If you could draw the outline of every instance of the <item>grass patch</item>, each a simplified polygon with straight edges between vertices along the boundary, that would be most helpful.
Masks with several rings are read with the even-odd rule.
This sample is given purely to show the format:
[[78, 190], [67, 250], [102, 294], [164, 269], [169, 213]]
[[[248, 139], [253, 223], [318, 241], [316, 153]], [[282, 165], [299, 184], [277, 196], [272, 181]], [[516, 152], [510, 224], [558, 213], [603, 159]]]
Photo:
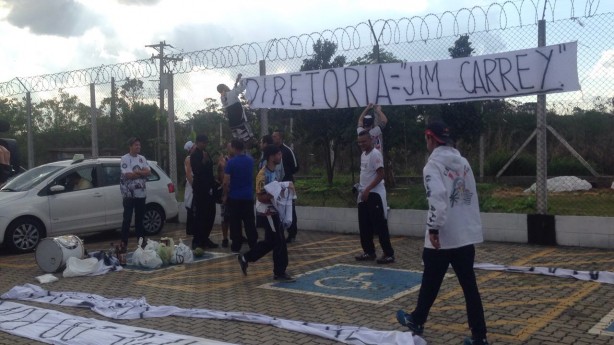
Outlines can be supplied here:
[[[548, 193], [548, 213], [555, 215], [598, 216], [614, 217], [614, 189], [608, 188], [600, 188], [587, 191], [575, 192]], [[338, 207], [349, 208], [356, 207], [356, 197], [352, 192], [352, 176], [337, 176], [333, 185], [330, 188], [324, 178], [299, 178], [295, 184], [298, 193], [297, 206]], [[478, 183], [478, 194], [481, 211], [493, 213], [515, 213], [530, 214], [535, 213], [537, 207], [535, 193], [523, 193], [523, 188], [513, 187], [491, 183]], [[428, 206], [423, 185], [414, 182], [414, 184], [398, 185], [393, 189], [389, 189], [387, 195], [388, 206], [392, 209], [409, 209], [426, 210]], [[180, 184], [176, 194], [179, 201], [183, 201], [183, 192], [184, 186]]]

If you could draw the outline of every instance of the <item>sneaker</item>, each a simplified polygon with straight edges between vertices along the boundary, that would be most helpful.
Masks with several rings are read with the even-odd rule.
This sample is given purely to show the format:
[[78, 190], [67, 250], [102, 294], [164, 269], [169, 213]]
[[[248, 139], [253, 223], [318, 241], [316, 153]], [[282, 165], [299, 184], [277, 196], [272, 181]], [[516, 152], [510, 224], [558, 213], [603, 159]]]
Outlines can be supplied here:
[[356, 261], [372, 261], [376, 259], [376, 255], [374, 254], [363, 253], [363, 254], [356, 256], [355, 257]]
[[214, 249], [219, 247], [219, 245], [213, 242], [209, 239], [206, 240], [204, 245], [205, 247], [210, 249]]
[[244, 276], [248, 275], [247, 274], [248, 263], [245, 259], [243, 255], [239, 254], [237, 257], [240, 265], [241, 270]]
[[295, 282], [296, 280], [295, 278], [290, 275], [286, 273], [282, 274], [284, 275], [275, 275], [274, 278], [275, 281], [283, 283], [288, 283]]
[[395, 262], [395, 260], [394, 256], [382, 256], [382, 257], [377, 259], [376, 262], [379, 264], [390, 264]]
[[415, 335], [422, 335], [424, 330], [424, 326], [423, 325], [419, 325], [414, 322], [413, 317], [409, 314], [402, 310], [398, 310], [396, 314], [397, 321], [402, 325], [408, 327], [411, 332]]
[[471, 337], [466, 337], [464, 340], [463, 345], [489, 345], [489, 344], [486, 338], [479, 339], [475, 339], [475, 340]]
[[223, 239], [222, 243], [222, 247], [225, 248], [226, 248], [229, 246], [229, 242], [228, 239]]

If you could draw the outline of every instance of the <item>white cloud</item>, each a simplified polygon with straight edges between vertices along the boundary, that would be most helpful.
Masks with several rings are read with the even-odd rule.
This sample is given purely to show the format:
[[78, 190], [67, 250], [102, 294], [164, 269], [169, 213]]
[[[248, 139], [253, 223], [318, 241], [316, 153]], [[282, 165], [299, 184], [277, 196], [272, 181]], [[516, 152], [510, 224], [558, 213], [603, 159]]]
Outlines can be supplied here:
[[603, 51], [599, 59], [591, 69], [589, 74], [590, 78], [596, 78], [594, 79], [605, 78], [614, 78], [614, 49], [609, 49], [611, 50]]

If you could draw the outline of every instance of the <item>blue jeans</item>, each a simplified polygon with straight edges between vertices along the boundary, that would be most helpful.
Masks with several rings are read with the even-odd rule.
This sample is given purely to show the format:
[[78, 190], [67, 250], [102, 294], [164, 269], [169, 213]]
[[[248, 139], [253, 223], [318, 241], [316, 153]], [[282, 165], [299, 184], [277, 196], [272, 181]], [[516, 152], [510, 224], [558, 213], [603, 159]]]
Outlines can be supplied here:
[[123, 243], [127, 246], [129, 236], [129, 232], [133, 211], [135, 216], [135, 227], [137, 238], [144, 237], [144, 229], [143, 222], [145, 211], [145, 198], [123, 198], [123, 219], [121, 231], [121, 239]]

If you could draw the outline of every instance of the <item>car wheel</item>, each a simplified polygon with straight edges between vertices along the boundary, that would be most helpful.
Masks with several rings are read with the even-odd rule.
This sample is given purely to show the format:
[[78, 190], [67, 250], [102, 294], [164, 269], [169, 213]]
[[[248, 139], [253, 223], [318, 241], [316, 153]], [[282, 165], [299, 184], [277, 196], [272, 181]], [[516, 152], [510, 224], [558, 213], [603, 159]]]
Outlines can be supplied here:
[[156, 205], [147, 205], [146, 208], [143, 223], [145, 235], [149, 235], [149, 236], [157, 234], [162, 230], [165, 220], [165, 215], [163, 210], [160, 206]]
[[23, 253], [33, 251], [44, 236], [45, 231], [42, 223], [36, 219], [32, 218], [22, 218], [14, 221], [8, 226], [5, 236], [5, 243], [12, 252]]

